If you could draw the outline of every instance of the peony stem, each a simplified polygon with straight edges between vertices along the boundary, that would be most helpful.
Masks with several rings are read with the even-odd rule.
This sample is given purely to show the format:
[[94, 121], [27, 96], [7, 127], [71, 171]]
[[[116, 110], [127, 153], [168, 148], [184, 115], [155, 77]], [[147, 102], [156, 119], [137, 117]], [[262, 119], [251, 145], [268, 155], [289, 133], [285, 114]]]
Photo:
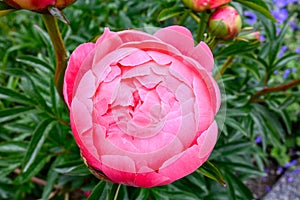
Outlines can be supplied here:
[[113, 184], [108, 195], [107, 200], [116, 200], [118, 199], [118, 195], [120, 190], [121, 184]]
[[216, 80], [220, 79], [222, 75], [226, 70], [232, 63], [234, 57], [233, 56], [229, 56], [221, 68], [219, 72], [219, 73], [216, 74], [215, 77]]
[[65, 46], [58, 26], [57, 21], [52, 15], [48, 14], [44, 14], [43, 16], [43, 20], [45, 24], [48, 33], [52, 42], [54, 48], [56, 59], [56, 68], [54, 78], [54, 83], [57, 90], [62, 99], [63, 97], [63, 78], [67, 63], [67, 54]]
[[267, 87], [257, 92], [253, 95], [252, 96], [250, 100], [250, 102], [254, 102], [261, 96], [268, 93], [284, 91], [291, 88], [296, 86], [300, 84], [300, 77], [296, 79], [297, 80], [291, 81], [289, 82], [284, 84], [271, 87]]
[[205, 29], [209, 15], [206, 11], [203, 11], [201, 15], [201, 18], [198, 24], [197, 38], [197, 42], [203, 41], [203, 40]]

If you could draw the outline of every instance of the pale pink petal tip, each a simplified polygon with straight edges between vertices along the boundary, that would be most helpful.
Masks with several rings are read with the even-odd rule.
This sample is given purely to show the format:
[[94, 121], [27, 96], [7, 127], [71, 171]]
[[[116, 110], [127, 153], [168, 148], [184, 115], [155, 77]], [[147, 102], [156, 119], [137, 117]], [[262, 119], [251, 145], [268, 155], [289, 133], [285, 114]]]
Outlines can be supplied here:
[[185, 35], [186, 36], [193, 39], [192, 32], [191, 34], [190, 30], [182, 26], [174, 25], [175, 26], [171, 26], [164, 28], [167, 29], [173, 30], [175, 31]]

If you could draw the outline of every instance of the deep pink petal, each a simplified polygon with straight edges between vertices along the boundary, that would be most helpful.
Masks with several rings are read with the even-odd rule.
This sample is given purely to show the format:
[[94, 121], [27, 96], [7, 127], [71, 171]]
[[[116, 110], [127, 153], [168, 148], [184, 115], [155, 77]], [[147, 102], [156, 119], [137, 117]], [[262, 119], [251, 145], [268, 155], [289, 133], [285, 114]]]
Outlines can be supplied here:
[[72, 100], [74, 84], [76, 78], [79, 70], [82, 64], [87, 57], [88, 54], [94, 49], [95, 45], [96, 44], [90, 43], [86, 43], [79, 45], [73, 52], [70, 57], [67, 68], [65, 72], [63, 91], [65, 100], [69, 108]]

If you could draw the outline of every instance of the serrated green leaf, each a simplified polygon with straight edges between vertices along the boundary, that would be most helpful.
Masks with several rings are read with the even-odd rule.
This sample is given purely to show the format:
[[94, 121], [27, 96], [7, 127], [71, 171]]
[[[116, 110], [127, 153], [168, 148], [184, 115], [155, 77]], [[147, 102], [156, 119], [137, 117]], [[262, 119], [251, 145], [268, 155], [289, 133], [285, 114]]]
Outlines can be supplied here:
[[217, 182], [221, 185], [225, 187], [226, 185], [226, 184], [223, 177], [221, 173], [216, 166], [209, 161], [206, 161], [197, 171], [203, 175]]
[[174, 7], [167, 8], [162, 10], [159, 14], [157, 19], [159, 20], [157, 21], [164, 21], [170, 18], [183, 14], [185, 12], [185, 8], [183, 7], [174, 6]]
[[19, 117], [23, 114], [28, 113], [30, 111], [34, 110], [34, 108], [32, 107], [25, 107], [17, 106], [19, 107], [14, 107], [1, 110], [0, 111], [0, 123], [2, 123]]
[[267, 18], [274, 22], [276, 22], [275, 18], [273, 16], [268, 9], [264, 1], [260, 0], [250, 0], [252, 1], [246, 0], [233, 0], [247, 7], [260, 13]]
[[51, 119], [45, 119], [38, 124], [36, 129], [34, 131], [29, 145], [22, 164], [23, 168], [23, 172], [27, 172], [27, 171], [35, 161], [40, 150], [46, 138], [52, 129], [56, 122]]

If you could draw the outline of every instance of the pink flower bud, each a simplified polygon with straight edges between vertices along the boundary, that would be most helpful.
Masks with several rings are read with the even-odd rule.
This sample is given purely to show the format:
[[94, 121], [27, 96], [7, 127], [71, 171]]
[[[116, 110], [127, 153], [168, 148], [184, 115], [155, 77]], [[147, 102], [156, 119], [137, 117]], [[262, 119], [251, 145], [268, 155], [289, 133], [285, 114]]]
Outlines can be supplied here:
[[220, 39], [227, 40], [233, 39], [233, 38], [237, 36], [241, 29], [242, 23], [241, 18], [237, 10], [234, 8], [230, 6], [223, 6], [221, 7], [220, 7], [210, 16], [208, 24], [209, 31], [215, 36]]
[[228, 3], [232, 1], [230, 0], [182, 0], [185, 5], [193, 10], [197, 12], [201, 12], [201, 11], [214, 9], [220, 6]]
[[53, 6], [57, 8], [62, 9], [71, 4], [75, 2], [77, 0], [4, 0], [4, 2], [17, 9], [25, 9], [33, 11], [42, 12], [46, 10], [49, 6]]
[[249, 42], [256, 41], [260, 41], [260, 33], [256, 31], [257, 32], [253, 32], [243, 35], [240, 36], [236, 39], [243, 40]]

